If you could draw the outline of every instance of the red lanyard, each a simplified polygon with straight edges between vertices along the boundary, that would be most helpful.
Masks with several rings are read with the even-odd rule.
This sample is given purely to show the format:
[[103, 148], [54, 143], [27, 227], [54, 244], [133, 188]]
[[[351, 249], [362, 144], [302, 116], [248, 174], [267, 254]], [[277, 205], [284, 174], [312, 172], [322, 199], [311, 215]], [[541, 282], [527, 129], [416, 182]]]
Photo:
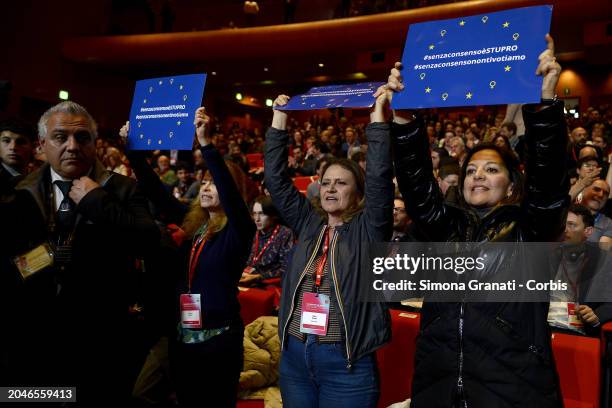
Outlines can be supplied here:
[[191, 291], [191, 286], [192, 282], [195, 272], [195, 266], [197, 265], [197, 261], [204, 246], [207, 240], [204, 237], [203, 233], [197, 240], [192, 247], [191, 252], [189, 263], [188, 278], [188, 282], [189, 294]]
[[[272, 234], [263, 247], [259, 253], [253, 257], [251, 264], [253, 266], [259, 261], [263, 254], [266, 250], [271, 244], [278, 233], [281, 225], [277, 225], [273, 231]], [[257, 231], [255, 240], [253, 246], [252, 252], [255, 253], [259, 245], [260, 231]]]
[[325, 237], [323, 248], [323, 252], [316, 270], [315, 282], [315, 286], [317, 290], [321, 286], [321, 282], [324, 269], [327, 262], [329, 245], [329, 228], [326, 226], [324, 231]]

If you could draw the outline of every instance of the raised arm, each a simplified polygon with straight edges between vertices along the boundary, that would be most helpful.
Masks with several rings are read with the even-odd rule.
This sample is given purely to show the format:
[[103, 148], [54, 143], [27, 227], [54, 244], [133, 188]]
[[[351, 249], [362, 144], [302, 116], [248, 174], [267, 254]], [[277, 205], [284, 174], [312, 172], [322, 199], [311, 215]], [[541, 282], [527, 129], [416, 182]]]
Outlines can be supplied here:
[[566, 164], [567, 128], [563, 114], [563, 101], [555, 100], [555, 89], [560, 75], [561, 69], [554, 56], [554, 43], [551, 37], [547, 35], [547, 49], [539, 56], [540, 62], [535, 74], [543, 76], [542, 97], [543, 101], [551, 101], [544, 105], [523, 105], [523, 115], [526, 128], [527, 161], [526, 166], [526, 193], [523, 205], [527, 215], [526, 226], [530, 231], [533, 239], [540, 241], [556, 241], [563, 231], [566, 212], [569, 202], [569, 183]]
[[368, 234], [372, 241], [387, 241], [391, 239], [393, 224], [393, 202], [394, 186], [392, 182], [393, 173], [391, 159], [391, 146], [389, 134], [389, 125], [385, 121], [385, 112], [392, 93], [387, 87], [383, 86], [375, 93], [377, 99], [370, 117], [370, 123], [366, 128], [366, 136], [368, 144], [365, 186], [365, 204], [364, 213]]
[[[444, 205], [444, 199], [433, 174], [433, 165], [431, 161], [429, 145], [422, 117], [415, 117], [409, 112], [395, 111], [393, 122], [391, 126], [391, 139], [394, 149], [394, 161], [399, 188], [406, 206], [406, 210], [421, 232], [425, 234], [430, 241], [446, 241], [448, 237], [448, 230], [450, 217], [447, 206]], [[395, 91], [400, 91], [404, 89], [400, 72], [401, 64], [397, 62], [389, 77], [388, 84], [389, 88]]]
[[196, 127], [196, 137], [201, 146], [201, 151], [205, 162], [217, 189], [219, 195], [219, 199], [227, 217], [229, 226], [235, 230], [244, 232], [250, 239], [255, 231], [255, 226], [247, 206], [237, 187], [235, 182], [222, 156], [213, 145], [211, 139], [206, 132], [206, 127], [209, 122], [209, 118], [205, 113], [205, 109], [201, 107], [196, 110], [194, 123]]
[[[288, 134], [286, 130], [287, 113], [274, 109], [272, 125], [267, 131], [265, 141], [264, 170], [264, 177], [265, 185], [271, 195], [274, 205], [292, 230], [299, 236], [308, 218], [314, 215], [314, 211], [309, 201], [297, 190], [287, 172], [288, 152]], [[288, 102], [289, 96], [281, 95], [274, 101], [274, 106], [282, 106]]]
[[[163, 215], [166, 222], [181, 225], [184, 217], [188, 210], [188, 206], [177, 200], [167, 189], [147, 161], [145, 155], [144, 151], [131, 150], [126, 153], [132, 168], [137, 178], [140, 189], [144, 195]], [[127, 139], [129, 128], [129, 121], [120, 129], [120, 135], [123, 141]]]

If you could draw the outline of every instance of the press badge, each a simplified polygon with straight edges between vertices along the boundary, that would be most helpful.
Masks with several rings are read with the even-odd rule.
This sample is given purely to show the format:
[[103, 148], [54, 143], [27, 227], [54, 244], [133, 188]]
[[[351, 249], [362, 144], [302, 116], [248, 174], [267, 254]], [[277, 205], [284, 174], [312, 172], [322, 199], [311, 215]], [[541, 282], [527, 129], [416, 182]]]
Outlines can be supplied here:
[[329, 316], [330, 300], [328, 295], [307, 292], [303, 294], [302, 305], [302, 312], [300, 324], [300, 332], [307, 334], [312, 334], [322, 336], [326, 335]]
[[200, 329], [202, 326], [201, 303], [200, 298], [200, 294], [180, 294], [181, 324], [183, 328], [196, 329]]
[[23, 279], [27, 279], [35, 273], [53, 265], [54, 259], [54, 255], [48, 244], [42, 244], [37, 247], [22, 255], [15, 257], [13, 261], [17, 267]]
[[570, 326], [582, 328], [584, 325], [576, 313], [576, 303], [570, 302], [567, 303], [568, 322]]

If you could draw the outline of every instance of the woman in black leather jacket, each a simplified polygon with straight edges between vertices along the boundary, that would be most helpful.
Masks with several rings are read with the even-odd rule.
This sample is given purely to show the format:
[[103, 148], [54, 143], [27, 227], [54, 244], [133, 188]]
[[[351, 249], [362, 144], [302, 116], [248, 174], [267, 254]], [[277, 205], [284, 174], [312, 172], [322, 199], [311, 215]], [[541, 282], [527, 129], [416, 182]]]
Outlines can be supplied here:
[[[287, 114], [275, 108], [272, 125], [266, 136], [265, 161], [265, 183], [271, 194], [275, 207], [298, 237], [296, 248], [282, 282], [283, 293], [279, 313], [279, 333], [281, 340], [280, 385], [284, 407], [376, 408], [379, 392], [375, 350], [390, 339], [390, 319], [385, 304], [361, 301], [359, 295], [367, 284], [367, 269], [363, 266], [369, 264], [369, 243], [387, 241], [391, 238], [393, 194], [391, 155], [388, 126], [384, 118], [383, 109], [387, 104], [387, 92], [378, 98], [366, 132], [368, 140], [367, 167], [364, 178], [363, 170], [354, 162], [344, 159], [333, 160], [324, 167], [321, 179], [320, 208], [316, 208], [293, 185], [287, 173], [288, 135], [286, 130]], [[274, 107], [285, 105], [289, 97], [282, 95], [275, 100]], [[327, 313], [322, 306], [312, 308], [312, 304], [327, 305]]]
[[[567, 133], [563, 115], [563, 103], [555, 100], [554, 93], [561, 69], [554, 57], [554, 42], [547, 35], [548, 49], [541, 54], [536, 74], [543, 76], [542, 104], [523, 106], [528, 156], [524, 180], [518, 169], [518, 164], [510, 153], [493, 145], [479, 146], [470, 152], [462, 169], [459, 190], [465, 205], [453, 205], [445, 202], [433, 177], [425, 126], [420, 118], [405, 119], [405, 112], [396, 112], [392, 129], [392, 142], [395, 148], [395, 163], [400, 190], [406, 199], [406, 208], [410, 216], [429, 241], [515, 242], [534, 241], [556, 241], [562, 232], [568, 201], [568, 184], [565, 165]], [[421, 329], [417, 344], [412, 402], [412, 408], [458, 407], [481, 408], [532, 407], [545, 408], [562, 406], [547, 322], [548, 303], [425, 303], [422, 310]], [[389, 78], [388, 88], [398, 91], [403, 90], [397, 64]]]

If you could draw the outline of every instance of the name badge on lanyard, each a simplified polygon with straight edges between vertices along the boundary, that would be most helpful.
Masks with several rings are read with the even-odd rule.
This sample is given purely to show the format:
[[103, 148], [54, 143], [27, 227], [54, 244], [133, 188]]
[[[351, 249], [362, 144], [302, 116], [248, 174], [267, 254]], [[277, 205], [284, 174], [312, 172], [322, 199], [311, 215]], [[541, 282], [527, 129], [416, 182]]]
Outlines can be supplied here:
[[191, 286], [195, 273], [195, 269], [199, 257], [206, 242], [203, 233], [196, 241], [192, 247], [189, 264], [187, 280], [189, 289], [188, 293], [180, 295], [181, 324], [183, 328], [196, 329], [202, 328], [202, 319], [201, 294], [191, 294]]
[[584, 327], [584, 325], [582, 321], [576, 313], [577, 305], [577, 304], [572, 302], [568, 302], [567, 305], [568, 322], [571, 326], [580, 328]]
[[198, 329], [202, 327], [201, 301], [200, 294], [180, 294], [181, 324], [183, 328]]
[[302, 313], [300, 325], [300, 332], [308, 334], [313, 334], [321, 336], [325, 336], [327, 332], [327, 328], [329, 317], [330, 300], [328, 295], [308, 292], [303, 294], [302, 305]]
[[329, 318], [330, 298], [327, 294], [318, 293], [321, 285], [322, 278], [328, 255], [329, 245], [329, 237], [328, 228], [326, 227], [324, 232], [325, 238], [322, 255], [316, 269], [315, 282], [315, 293], [309, 292], [303, 293], [301, 309], [302, 309], [300, 324], [300, 332], [307, 334], [312, 334], [322, 336], [326, 336]]

